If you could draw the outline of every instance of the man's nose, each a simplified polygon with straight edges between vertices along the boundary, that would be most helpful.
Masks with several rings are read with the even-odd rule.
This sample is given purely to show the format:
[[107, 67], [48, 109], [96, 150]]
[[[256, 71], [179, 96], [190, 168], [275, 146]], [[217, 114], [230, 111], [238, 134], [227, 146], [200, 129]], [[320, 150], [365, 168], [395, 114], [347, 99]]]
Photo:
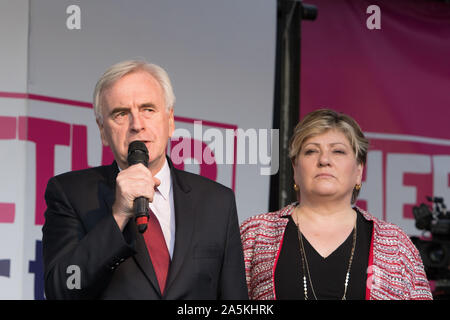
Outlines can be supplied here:
[[144, 123], [140, 113], [138, 112], [133, 112], [131, 113], [130, 122], [130, 129], [133, 131], [139, 132], [140, 131], [144, 128]]

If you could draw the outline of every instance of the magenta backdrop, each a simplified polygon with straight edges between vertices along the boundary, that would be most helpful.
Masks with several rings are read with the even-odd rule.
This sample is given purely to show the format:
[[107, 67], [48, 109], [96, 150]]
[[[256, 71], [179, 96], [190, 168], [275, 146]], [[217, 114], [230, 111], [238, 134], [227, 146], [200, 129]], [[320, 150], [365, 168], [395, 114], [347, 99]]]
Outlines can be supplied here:
[[[326, 107], [349, 114], [356, 119], [371, 142], [371, 156], [366, 166], [365, 185], [358, 205], [372, 210], [374, 214], [399, 224], [412, 234], [412, 206], [425, 201], [425, 195], [443, 196], [450, 207], [450, 12], [450, 4], [428, 0], [367, 1], [359, 0], [336, 1], [332, 0], [311, 0], [307, 2], [318, 6], [318, 16], [315, 22], [302, 21], [301, 82], [300, 117], [317, 108]], [[379, 7], [380, 29], [369, 30], [365, 22], [374, 15], [365, 11], [371, 4]]]

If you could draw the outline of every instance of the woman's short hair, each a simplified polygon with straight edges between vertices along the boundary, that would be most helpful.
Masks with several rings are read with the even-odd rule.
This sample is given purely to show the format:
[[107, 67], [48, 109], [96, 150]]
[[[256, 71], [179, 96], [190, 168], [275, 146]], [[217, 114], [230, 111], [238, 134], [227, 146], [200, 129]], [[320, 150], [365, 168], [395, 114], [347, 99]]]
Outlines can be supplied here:
[[111, 87], [120, 79], [124, 76], [136, 72], [143, 71], [148, 73], [156, 79], [161, 86], [164, 93], [165, 102], [167, 111], [174, 108], [175, 101], [175, 97], [170, 79], [166, 71], [161, 67], [157, 65], [149, 63], [144, 60], [126, 60], [113, 65], [105, 71], [95, 86], [93, 102], [96, 119], [101, 123], [103, 122], [102, 113], [102, 107], [104, 100], [103, 94], [107, 89]]
[[[290, 141], [289, 156], [294, 165], [305, 141], [310, 138], [321, 134], [333, 129], [340, 131], [346, 136], [356, 157], [356, 161], [364, 166], [366, 164], [369, 142], [365, 137], [358, 123], [351, 117], [345, 114], [329, 109], [318, 109], [306, 115], [296, 126]], [[352, 204], [354, 204], [359, 194], [359, 190], [353, 189]]]

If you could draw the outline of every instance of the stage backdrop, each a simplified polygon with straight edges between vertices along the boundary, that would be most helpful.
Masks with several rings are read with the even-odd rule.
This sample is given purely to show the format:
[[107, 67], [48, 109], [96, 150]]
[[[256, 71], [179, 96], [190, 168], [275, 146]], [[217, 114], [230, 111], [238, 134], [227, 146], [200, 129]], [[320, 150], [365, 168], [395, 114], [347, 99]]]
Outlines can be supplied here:
[[132, 58], [142, 58], [165, 67], [172, 79], [177, 101], [175, 107], [176, 133], [167, 150], [178, 167], [201, 174], [235, 190], [240, 221], [251, 215], [267, 211], [269, 195], [270, 146], [273, 101], [276, 21], [276, 1], [268, 0], [153, 0], [98, 0], [94, 1], [56, 0], [7, 0], [0, 3], [0, 136], [0, 299], [43, 299], [42, 236], [43, 215], [46, 207], [43, 196], [48, 179], [55, 174], [113, 162], [110, 150], [102, 148], [91, 104], [94, 85], [106, 68], [119, 61]]
[[371, 143], [359, 204], [374, 215], [399, 225], [410, 235], [422, 233], [415, 228], [412, 207], [426, 201], [426, 195], [444, 197], [446, 204], [450, 205], [450, 5], [440, 1], [422, 0], [373, 1], [353, 0], [342, 1], [310, 0], [318, 7], [319, 13], [316, 22], [304, 22], [302, 35], [301, 98], [300, 110], [301, 116], [317, 108], [328, 107], [348, 114], [355, 118]]

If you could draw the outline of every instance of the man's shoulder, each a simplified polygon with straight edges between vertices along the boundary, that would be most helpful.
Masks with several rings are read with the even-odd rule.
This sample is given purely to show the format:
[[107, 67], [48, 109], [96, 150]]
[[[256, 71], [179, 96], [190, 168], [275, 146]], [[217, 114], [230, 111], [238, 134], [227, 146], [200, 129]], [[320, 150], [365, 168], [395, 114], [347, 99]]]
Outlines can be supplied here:
[[186, 187], [194, 188], [194, 186], [196, 190], [205, 190], [223, 192], [234, 192], [230, 188], [220, 183], [203, 176], [186, 171], [173, 168], [177, 180], [181, 184]]
[[71, 171], [59, 174], [54, 176], [51, 180], [55, 180], [62, 184], [72, 184], [77, 185], [90, 182], [97, 181], [107, 180], [110, 175], [114, 173], [114, 164], [110, 165], [106, 165], [94, 167], [78, 170]]

